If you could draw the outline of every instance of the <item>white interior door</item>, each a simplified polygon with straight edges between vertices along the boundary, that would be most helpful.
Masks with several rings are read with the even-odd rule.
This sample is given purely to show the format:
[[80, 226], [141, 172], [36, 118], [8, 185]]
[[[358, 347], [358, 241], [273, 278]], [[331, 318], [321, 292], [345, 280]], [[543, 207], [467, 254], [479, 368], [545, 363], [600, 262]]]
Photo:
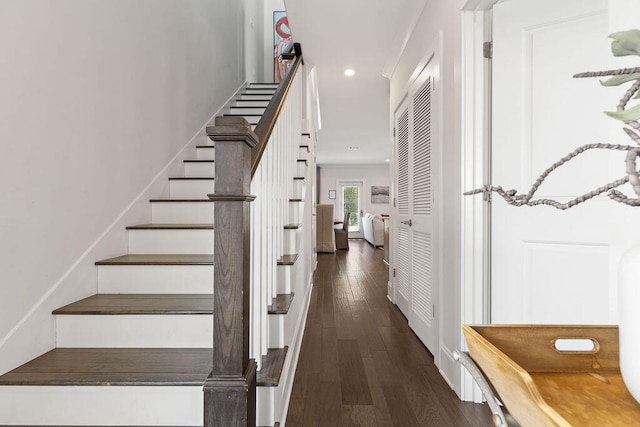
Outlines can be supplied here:
[[405, 316], [409, 317], [410, 281], [411, 267], [410, 260], [411, 248], [409, 224], [410, 213], [409, 204], [409, 180], [411, 166], [409, 160], [409, 104], [406, 99], [396, 111], [394, 122], [395, 133], [396, 173], [397, 191], [394, 216], [391, 235], [395, 242], [394, 260], [392, 264], [394, 268], [394, 288], [395, 296], [394, 301]]
[[[608, 92], [593, 79], [572, 79], [572, 75], [579, 72], [606, 69], [610, 54], [607, 26], [607, 0], [514, 0], [494, 5], [493, 62], [492, 184], [526, 193], [537, 178], [546, 168], [581, 145], [608, 141], [608, 119], [602, 113], [610, 104]], [[611, 203], [604, 196], [564, 211], [547, 206], [517, 208], [507, 205], [502, 198], [494, 194], [492, 204], [491, 321], [497, 323], [608, 323], [611, 317], [609, 300], [616, 294], [608, 280], [607, 206]], [[596, 188], [610, 181], [608, 152], [584, 154], [566, 164], [547, 178], [536, 195], [565, 202]]]
[[430, 351], [435, 355], [439, 341], [437, 319], [435, 315], [438, 298], [438, 263], [436, 214], [437, 210], [434, 205], [434, 184], [436, 177], [438, 139], [436, 130], [437, 118], [435, 88], [436, 63], [434, 58], [427, 65], [409, 91], [407, 100], [396, 112], [397, 175], [398, 189], [395, 228], [397, 250], [395, 259], [396, 277], [396, 302], [408, 319], [409, 325]]

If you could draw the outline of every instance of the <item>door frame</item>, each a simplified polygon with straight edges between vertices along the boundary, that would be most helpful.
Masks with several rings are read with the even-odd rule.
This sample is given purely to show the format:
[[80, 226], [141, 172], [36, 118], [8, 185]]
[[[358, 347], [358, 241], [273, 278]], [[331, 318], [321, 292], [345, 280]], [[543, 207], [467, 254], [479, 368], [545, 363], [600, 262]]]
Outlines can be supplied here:
[[[491, 60], [485, 57], [485, 42], [492, 42], [492, 7], [501, 0], [468, 0], [463, 8], [462, 19], [462, 104], [463, 108], [461, 157], [462, 183], [464, 191], [491, 185]], [[482, 197], [477, 196], [463, 196], [461, 218], [461, 258], [463, 262], [461, 274], [461, 311], [463, 324], [490, 324], [491, 302], [491, 213], [490, 194]], [[483, 402], [483, 395], [470, 374], [461, 366], [462, 372], [461, 398], [468, 401]], [[462, 336], [461, 348], [467, 349], [466, 342]]]
[[[365, 205], [364, 193], [366, 186], [366, 181], [363, 179], [338, 179], [336, 182], [336, 189], [338, 189], [338, 193], [336, 201], [336, 215], [340, 215], [336, 219], [341, 220], [344, 216], [344, 204], [342, 186], [352, 184], [360, 187], [359, 196], [359, 203], [360, 211], [363, 212], [365, 208], [364, 203]], [[362, 239], [364, 236], [362, 226], [362, 215], [358, 211], [358, 218], [359, 232], [349, 232], [348, 237], [351, 238], [357, 238]]]

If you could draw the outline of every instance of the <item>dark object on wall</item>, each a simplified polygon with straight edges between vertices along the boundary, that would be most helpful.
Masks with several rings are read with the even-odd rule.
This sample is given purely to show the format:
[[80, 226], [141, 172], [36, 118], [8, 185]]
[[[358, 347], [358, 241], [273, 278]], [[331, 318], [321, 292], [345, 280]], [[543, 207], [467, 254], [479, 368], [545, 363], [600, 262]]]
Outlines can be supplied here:
[[345, 212], [344, 219], [342, 224], [342, 228], [334, 230], [335, 235], [336, 249], [344, 249], [349, 250], [348, 239], [348, 227], [350, 216], [350, 212]]

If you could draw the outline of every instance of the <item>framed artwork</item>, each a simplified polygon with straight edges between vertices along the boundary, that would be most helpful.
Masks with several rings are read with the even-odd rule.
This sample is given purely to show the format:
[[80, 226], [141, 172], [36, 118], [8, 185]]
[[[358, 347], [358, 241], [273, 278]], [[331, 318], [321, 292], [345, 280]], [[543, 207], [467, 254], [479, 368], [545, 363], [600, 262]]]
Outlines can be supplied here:
[[371, 204], [389, 204], [389, 186], [371, 186]]
[[291, 33], [289, 26], [288, 19], [285, 11], [273, 11], [273, 18], [274, 42], [274, 82], [277, 83], [281, 82], [292, 60], [282, 60], [281, 54], [287, 51], [292, 44]]
[[329, 190], [329, 199], [336, 199], [336, 190]]

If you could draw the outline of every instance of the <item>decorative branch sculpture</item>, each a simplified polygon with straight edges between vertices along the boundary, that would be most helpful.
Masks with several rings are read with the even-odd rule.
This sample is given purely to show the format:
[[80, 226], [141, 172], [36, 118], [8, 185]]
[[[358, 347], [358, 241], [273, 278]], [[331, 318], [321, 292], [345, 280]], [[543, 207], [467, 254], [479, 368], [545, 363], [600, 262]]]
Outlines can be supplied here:
[[[634, 82], [619, 101], [616, 112], [605, 112], [608, 116], [621, 121], [629, 127], [623, 127], [624, 132], [637, 145], [619, 145], [599, 143], [589, 144], [579, 147], [549, 167], [540, 175], [526, 194], [518, 194], [516, 190], [505, 190], [500, 186], [495, 187], [489, 185], [464, 193], [464, 195], [472, 195], [481, 193], [494, 192], [503, 197], [508, 204], [515, 206], [527, 206], [548, 205], [562, 210], [570, 208], [603, 193], [607, 192], [608, 197], [617, 202], [633, 206], [640, 206], [640, 178], [636, 164], [636, 160], [640, 153], [640, 104], [627, 108], [630, 99], [640, 99], [640, 67], [594, 72], [577, 73], [573, 78], [585, 78], [609, 76], [614, 76], [600, 83], [605, 86], [619, 86], [626, 83]], [[593, 149], [602, 149], [627, 151], [625, 171], [627, 175], [565, 203], [550, 199], [533, 199], [538, 189], [545, 179], [555, 170], [577, 156], [584, 152]], [[609, 35], [613, 40], [611, 48], [614, 56], [640, 55], [640, 30], [629, 30]], [[630, 198], [615, 188], [629, 182], [637, 198]]]

